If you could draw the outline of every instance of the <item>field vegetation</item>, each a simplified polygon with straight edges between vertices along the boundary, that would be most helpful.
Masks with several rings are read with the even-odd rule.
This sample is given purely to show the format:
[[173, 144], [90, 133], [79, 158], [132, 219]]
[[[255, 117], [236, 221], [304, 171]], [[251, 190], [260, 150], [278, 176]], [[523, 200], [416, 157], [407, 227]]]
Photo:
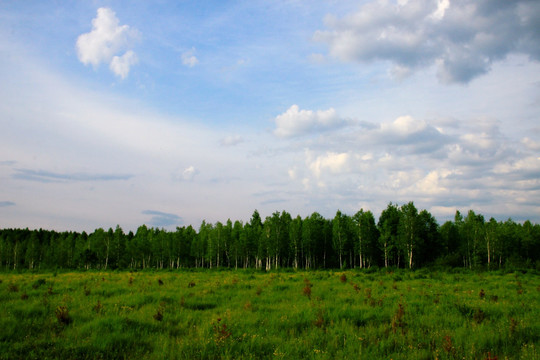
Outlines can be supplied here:
[[517, 272], [506, 271], [474, 272], [464, 269], [452, 269], [448, 271], [390, 269], [378, 270], [372, 269], [338, 271], [326, 270], [313, 271], [289, 270], [267, 272], [248, 270], [100, 271], [45, 273], [0, 273], [0, 359], [139, 359], [301, 359], [540, 359], [540, 281], [536, 270]]

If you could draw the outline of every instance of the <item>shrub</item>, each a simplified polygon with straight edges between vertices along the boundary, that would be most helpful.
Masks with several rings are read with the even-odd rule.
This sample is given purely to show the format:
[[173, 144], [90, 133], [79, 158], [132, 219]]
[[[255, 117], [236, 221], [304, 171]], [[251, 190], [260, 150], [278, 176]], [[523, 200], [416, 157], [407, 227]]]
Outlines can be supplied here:
[[10, 283], [8, 285], [8, 291], [11, 292], [18, 292], [19, 290], [18, 286], [16, 284]]
[[518, 324], [518, 322], [513, 318], [511, 318], [510, 320], [509, 331], [510, 329], [510, 334], [513, 336], [516, 331]]
[[311, 295], [312, 291], [311, 289], [313, 285], [310, 283], [309, 279], [305, 278], [304, 277], [304, 281], [305, 285], [303, 289], [303, 295], [307, 296], [309, 300], [310, 298], [311, 300]]
[[226, 323], [221, 323], [222, 319], [218, 317], [217, 322], [213, 324], [214, 340], [216, 344], [216, 345], [221, 346], [227, 339], [231, 337], [232, 333], [232, 332], [228, 327]]
[[55, 314], [57, 319], [60, 324], [65, 325], [69, 325], [72, 321], [72, 319], [69, 314], [68, 308], [65, 306], [60, 306], [55, 310]]
[[320, 328], [324, 326], [325, 324], [324, 313], [323, 309], [319, 308], [316, 315], [316, 318], [313, 324], [317, 327]]
[[481, 324], [486, 317], [486, 316], [485, 312], [480, 309], [476, 309], [474, 313], [473, 314], [473, 319], [477, 324]]
[[455, 347], [453, 346], [451, 337], [449, 335], [445, 335], [444, 339], [443, 340], [443, 350], [447, 353], [454, 355], [456, 350], [455, 351]]
[[347, 278], [345, 274], [342, 274], [340, 277], [340, 281], [343, 283], [346, 283], [347, 282]]
[[32, 284], [32, 288], [35, 289], [39, 288], [41, 286], [46, 284], [46, 280], [44, 279], [39, 279], [37, 280]]
[[99, 300], [98, 300], [96, 305], [93, 307], [93, 311], [99, 314], [99, 312], [100, 314], [103, 308], [103, 306]]
[[163, 319], [163, 308], [159, 306], [156, 312], [153, 316], [153, 318], [157, 321], [162, 321]]

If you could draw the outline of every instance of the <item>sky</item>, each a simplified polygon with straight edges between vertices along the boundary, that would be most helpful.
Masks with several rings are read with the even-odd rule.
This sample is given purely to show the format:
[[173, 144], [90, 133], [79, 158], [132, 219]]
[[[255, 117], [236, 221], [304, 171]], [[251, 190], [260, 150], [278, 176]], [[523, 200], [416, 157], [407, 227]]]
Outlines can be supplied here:
[[351, 215], [362, 209], [372, 211], [377, 218], [390, 201], [399, 205], [413, 201], [417, 208], [429, 210], [441, 223], [453, 217], [457, 209], [465, 214], [469, 209], [495, 219], [540, 222], [540, 2], [531, 0], [378, 0], [168, 1], [112, 0], [66, 1], [31, 0], [0, 2], [0, 227], [83, 231], [120, 226], [127, 232], [143, 224], [166, 229], [230, 219], [247, 222], [256, 208], [263, 218], [281, 210], [305, 217], [316, 211], [331, 219], [338, 209]]

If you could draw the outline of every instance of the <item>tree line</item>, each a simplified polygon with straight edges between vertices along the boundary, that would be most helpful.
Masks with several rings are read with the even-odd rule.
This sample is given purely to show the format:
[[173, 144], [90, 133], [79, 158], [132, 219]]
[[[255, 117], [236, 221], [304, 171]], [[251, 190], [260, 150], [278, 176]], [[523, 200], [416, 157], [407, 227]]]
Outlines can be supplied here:
[[0, 266], [4, 269], [111, 269], [236, 268], [275, 269], [284, 267], [309, 269], [330, 268], [369, 268], [373, 266], [383, 267], [414, 268], [436, 265], [442, 266], [492, 269], [507, 266], [532, 267], [540, 268], [540, 225], [529, 222], [517, 223], [510, 219], [503, 221], [489, 220], [471, 210], [464, 217], [458, 210], [453, 220], [440, 225], [427, 210], [418, 211], [412, 201], [401, 206], [391, 203], [380, 213], [377, 223], [372, 212], [361, 209], [352, 216], [338, 211], [332, 219], [325, 218], [316, 212], [305, 218], [293, 217], [286, 211], [275, 212], [263, 220], [256, 209], [247, 223], [229, 220], [213, 224], [203, 221], [197, 231], [191, 226], [177, 227], [174, 232], [142, 225], [134, 232], [125, 233], [120, 226], [106, 230], [100, 228], [89, 234], [85, 232], [59, 232], [46, 230], [12, 229], [0, 229]]

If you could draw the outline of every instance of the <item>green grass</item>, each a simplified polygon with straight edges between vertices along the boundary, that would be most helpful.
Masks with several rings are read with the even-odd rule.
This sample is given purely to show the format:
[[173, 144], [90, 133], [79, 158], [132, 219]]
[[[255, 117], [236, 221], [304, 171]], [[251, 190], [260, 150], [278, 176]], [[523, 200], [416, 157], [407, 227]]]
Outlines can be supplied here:
[[53, 274], [0, 274], [0, 359], [138, 359], [249, 359], [270, 358], [297, 359], [489, 359], [540, 359], [540, 278], [534, 274], [422, 272], [403, 271], [387, 272], [333, 271], [264, 273], [243, 271], [119, 272], [80, 272]]

